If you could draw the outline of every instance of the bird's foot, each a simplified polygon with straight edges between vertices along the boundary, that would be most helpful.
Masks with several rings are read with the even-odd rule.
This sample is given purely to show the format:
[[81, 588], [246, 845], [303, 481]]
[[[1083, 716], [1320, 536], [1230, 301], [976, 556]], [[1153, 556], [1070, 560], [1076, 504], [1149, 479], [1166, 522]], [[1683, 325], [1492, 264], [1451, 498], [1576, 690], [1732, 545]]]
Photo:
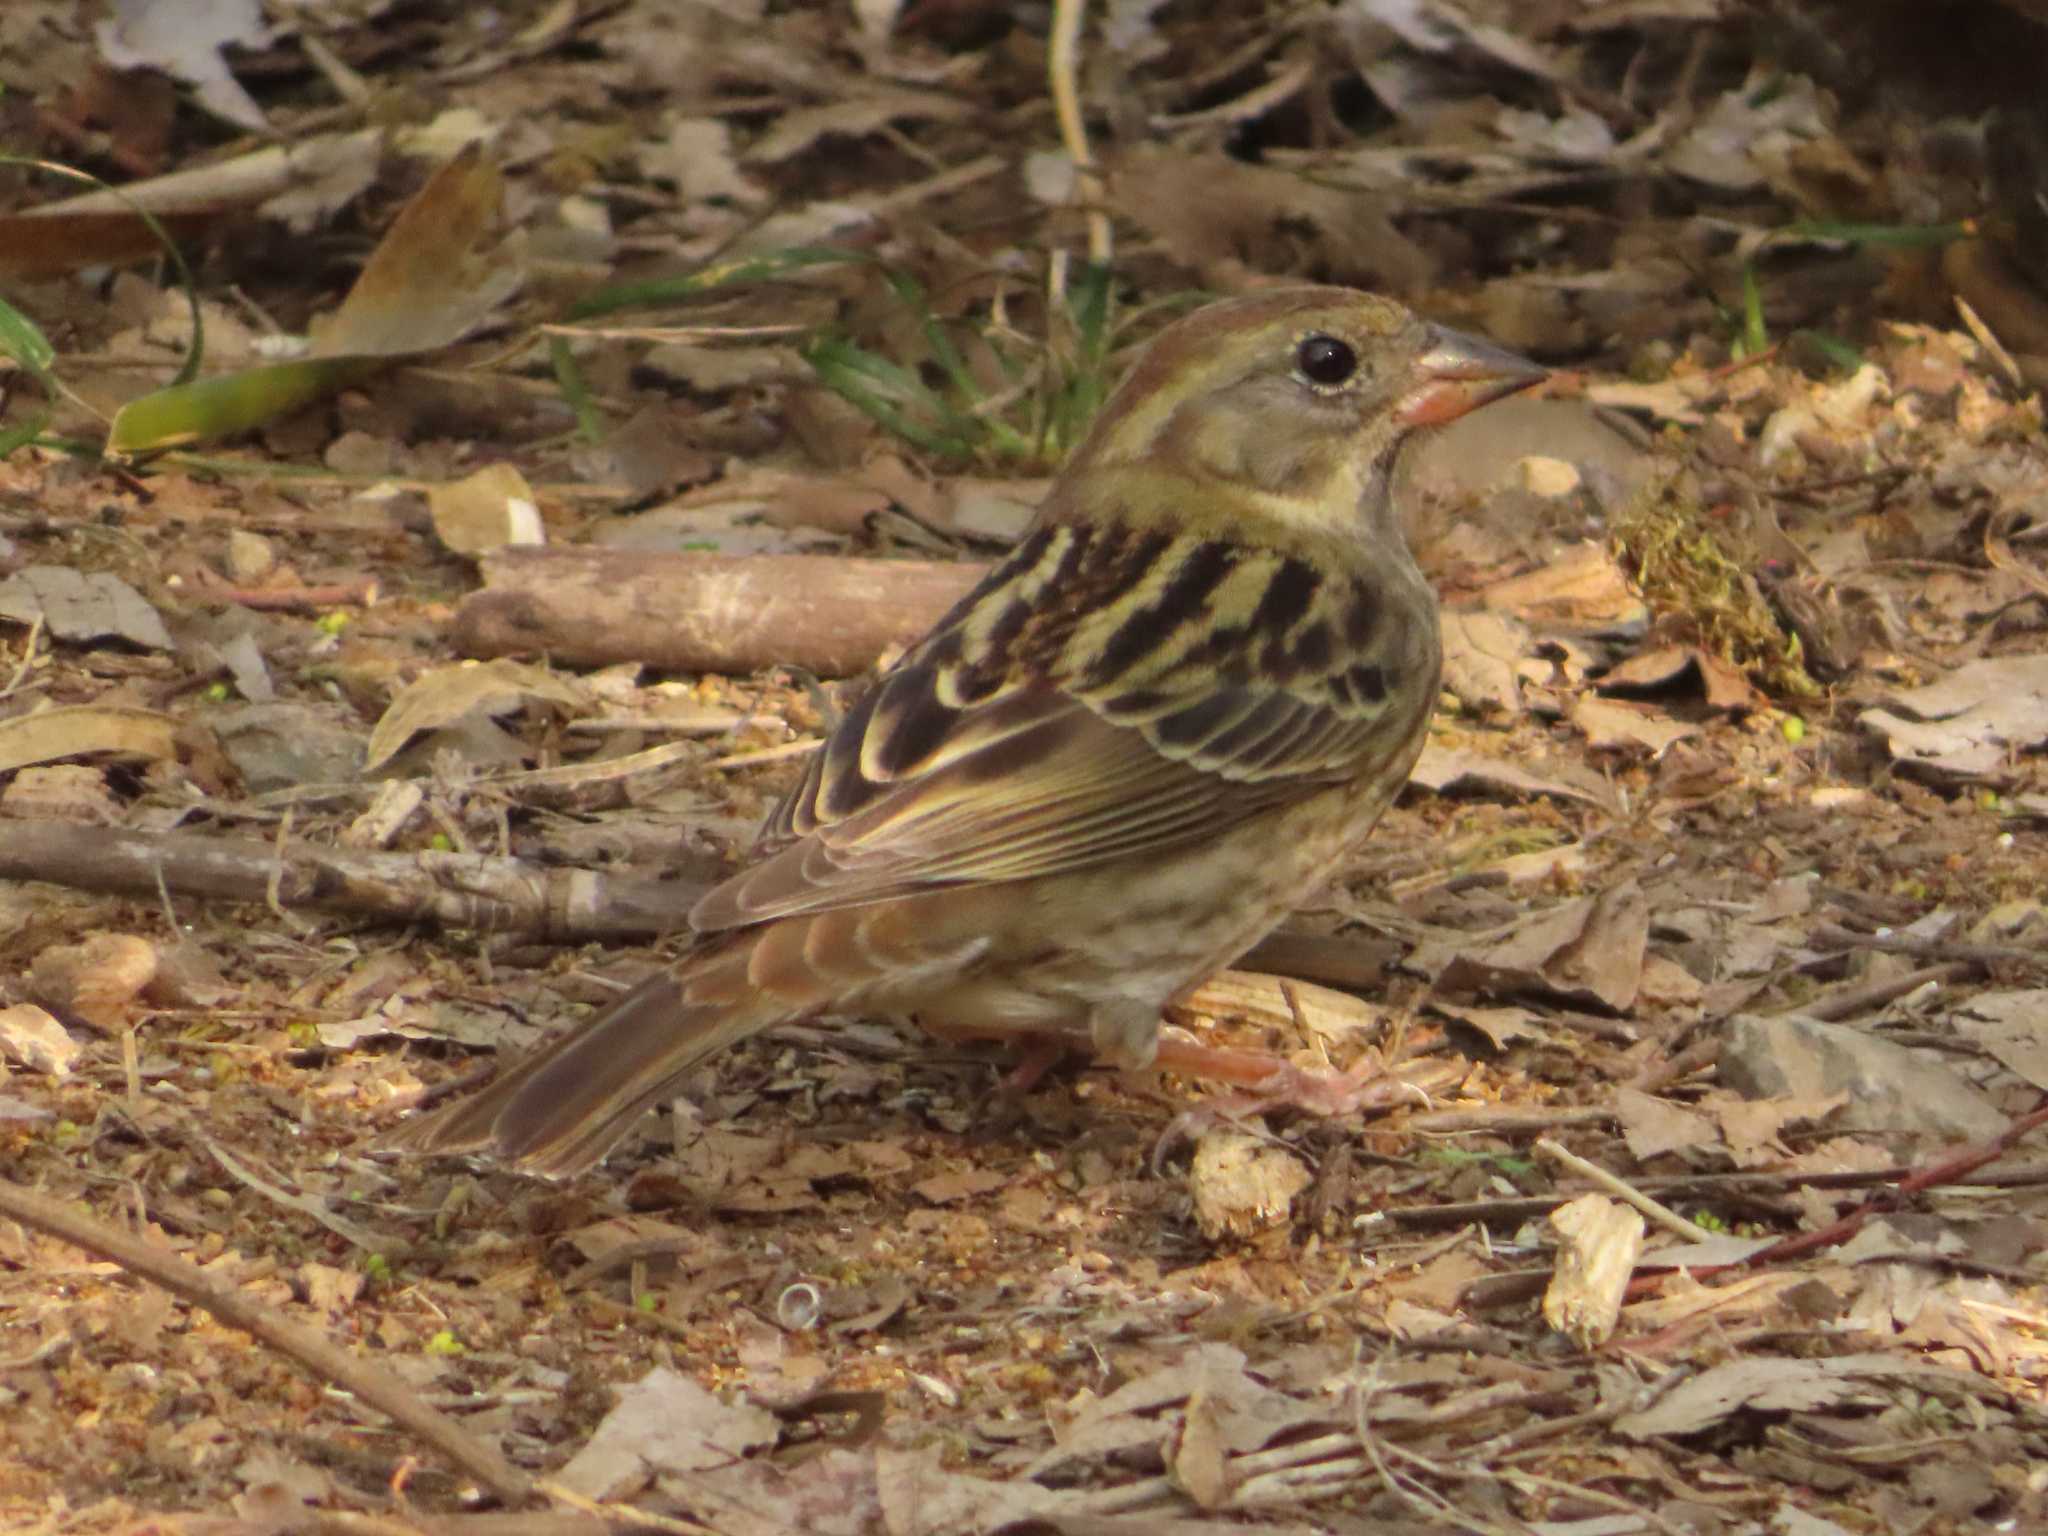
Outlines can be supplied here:
[[1074, 1042], [1056, 1034], [1034, 1034], [1021, 1037], [1016, 1061], [1000, 1080], [997, 1087], [997, 1095], [1008, 1098], [1020, 1098], [1032, 1091], [1052, 1068], [1068, 1053]]
[[1188, 1076], [1237, 1086], [1177, 1115], [1153, 1150], [1155, 1166], [1183, 1140], [1192, 1141], [1220, 1125], [1240, 1125], [1246, 1118], [1289, 1107], [1323, 1117], [1382, 1111], [1404, 1103], [1431, 1105], [1431, 1093], [1451, 1087], [1461, 1072], [1449, 1062], [1411, 1062], [1399, 1076], [1391, 1072], [1377, 1055], [1370, 1053], [1350, 1070], [1314, 1070], [1269, 1053], [1205, 1046], [1169, 1031], [1163, 1033], [1155, 1066]]

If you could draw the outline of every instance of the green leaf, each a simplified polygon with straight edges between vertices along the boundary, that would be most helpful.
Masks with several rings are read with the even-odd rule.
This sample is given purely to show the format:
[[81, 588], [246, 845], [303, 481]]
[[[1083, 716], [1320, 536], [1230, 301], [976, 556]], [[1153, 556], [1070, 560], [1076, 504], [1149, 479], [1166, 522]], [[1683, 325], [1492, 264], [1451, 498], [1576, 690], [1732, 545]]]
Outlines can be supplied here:
[[50, 420], [51, 412], [44, 410], [37, 413], [29, 420], [0, 432], [0, 459], [4, 459], [39, 436]]
[[1861, 351], [1841, 337], [1826, 332], [1803, 329], [1788, 338], [1788, 342], [1795, 340], [1817, 352], [1832, 365], [1852, 372], [1863, 365], [1865, 359]]
[[0, 299], [0, 351], [47, 387], [51, 384], [50, 369], [55, 359], [55, 349], [37, 325], [14, 307]]
[[131, 401], [118, 412], [109, 434], [107, 453], [127, 455], [227, 436], [255, 428], [343, 388], [389, 365], [388, 357], [313, 357], [168, 387]]
[[[802, 356], [825, 383], [890, 432], [927, 451], [967, 457], [973, 452], [974, 424], [961, 418], [912, 371], [869, 352], [844, 339], [827, 336], [804, 349]], [[942, 426], [918, 419], [936, 417]]]

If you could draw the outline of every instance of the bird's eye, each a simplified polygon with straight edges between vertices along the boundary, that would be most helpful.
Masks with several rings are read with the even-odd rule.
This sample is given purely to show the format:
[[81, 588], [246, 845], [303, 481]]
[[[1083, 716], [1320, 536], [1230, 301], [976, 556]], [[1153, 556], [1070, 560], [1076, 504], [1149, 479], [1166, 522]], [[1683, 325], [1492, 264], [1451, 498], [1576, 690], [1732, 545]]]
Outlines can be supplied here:
[[1352, 347], [1344, 341], [1325, 334], [1313, 334], [1301, 341], [1297, 347], [1296, 364], [1303, 377], [1317, 385], [1331, 387], [1342, 385], [1352, 378], [1358, 368], [1358, 358]]

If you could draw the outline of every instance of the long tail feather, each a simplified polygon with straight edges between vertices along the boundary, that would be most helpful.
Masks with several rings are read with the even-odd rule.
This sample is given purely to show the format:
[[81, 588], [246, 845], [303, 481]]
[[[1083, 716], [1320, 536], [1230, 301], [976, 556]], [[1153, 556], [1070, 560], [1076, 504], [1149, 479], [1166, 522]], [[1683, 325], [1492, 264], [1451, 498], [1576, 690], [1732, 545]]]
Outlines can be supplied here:
[[383, 1139], [387, 1147], [421, 1153], [491, 1152], [515, 1166], [548, 1177], [570, 1177], [602, 1160], [643, 1111], [664, 1100], [695, 1067], [715, 1053], [765, 1029], [803, 1018], [835, 1004], [858, 1006], [906, 983], [922, 986], [961, 972], [984, 950], [986, 918], [952, 897], [794, 916], [714, 937], [603, 1012], [509, 1069], [476, 1095], [409, 1121]]
[[600, 1162], [646, 1109], [660, 1103], [702, 1060], [755, 1033], [814, 1011], [829, 995], [818, 986], [770, 992], [749, 982], [757, 941], [718, 945], [643, 983], [604, 1012], [508, 1069], [479, 1093], [404, 1123], [383, 1139], [387, 1147], [419, 1153], [491, 1152], [526, 1171], [553, 1178], [572, 1176]]

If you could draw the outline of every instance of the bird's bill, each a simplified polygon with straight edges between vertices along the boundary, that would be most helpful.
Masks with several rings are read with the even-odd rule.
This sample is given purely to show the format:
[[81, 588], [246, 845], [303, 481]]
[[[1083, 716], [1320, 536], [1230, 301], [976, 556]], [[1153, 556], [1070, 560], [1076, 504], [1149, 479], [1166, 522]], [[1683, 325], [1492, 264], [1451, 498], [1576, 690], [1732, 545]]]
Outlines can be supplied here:
[[1548, 375], [1546, 369], [1496, 344], [1446, 328], [1433, 326], [1431, 340], [1414, 366], [1416, 385], [1395, 405], [1395, 418], [1406, 426], [1423, 427], [1443, 425], [1501, 397], [1526, 389]]

